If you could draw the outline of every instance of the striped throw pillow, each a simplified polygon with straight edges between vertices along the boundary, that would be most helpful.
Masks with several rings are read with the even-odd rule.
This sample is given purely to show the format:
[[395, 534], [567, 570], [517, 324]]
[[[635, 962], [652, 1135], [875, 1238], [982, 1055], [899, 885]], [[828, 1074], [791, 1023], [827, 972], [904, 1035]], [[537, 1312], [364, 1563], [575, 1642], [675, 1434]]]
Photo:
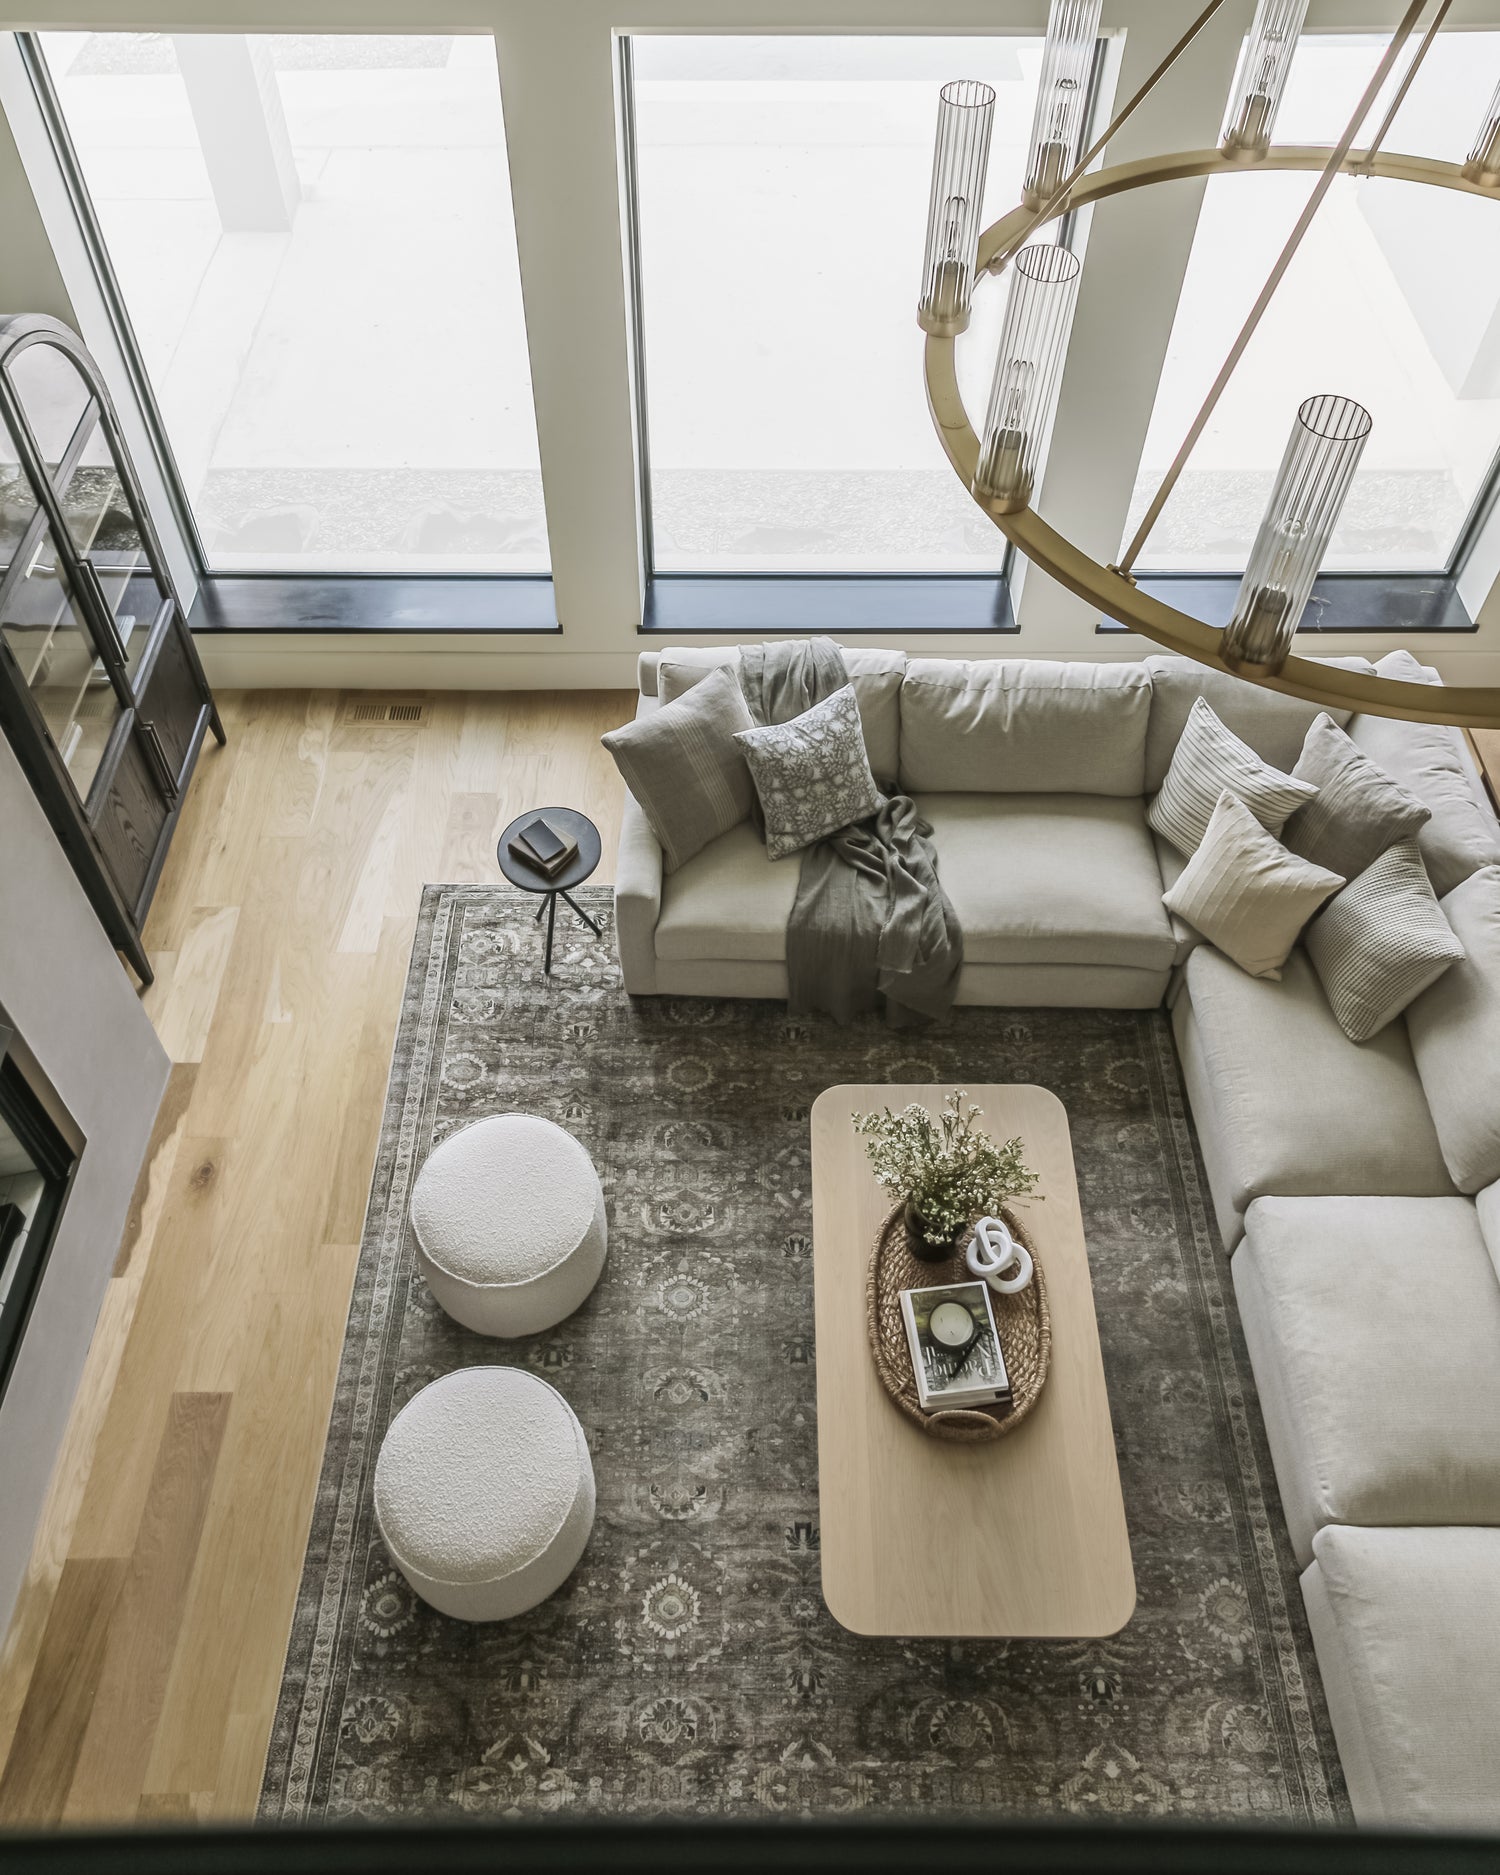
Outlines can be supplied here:
[[733, 668], [720, 667], [680, 698], [601, 737], [664, 851], [664, 870], [671, 874], [716, 838], [750, 816], [755, 791], [745, 756], [736, 737], [754, 726]]
[[1259, 822], [1244, 803], [1226, 789], [1219, 797], [1204, 837], [1179, 878], [1163, 897], [1164, 904], [1250, 975], [1279, 981], [1282, 966], [1314, 912], [1344, 884], [1342, 877], [1288, 852]]
[[1243, 802], [1268, 834], [1278, 834], [1293, 811], [1317, 796], [1317, 788], [1268, 765], [1221, 721], [1201, 696], [1194, 702], [1162, 786], [1148, 810], [1148, 823], [1186, 857], [1191, 857], [1201, 843], [1221, 795], [1227, 791]]
[[1396, 843], [1347, 885], [1307, 931], [1306, 946], [1338, 1023], [1355, 1042], [1367, 1041], [1380, 1032], [1466, 953], [1434, 895], [1415, 838]]

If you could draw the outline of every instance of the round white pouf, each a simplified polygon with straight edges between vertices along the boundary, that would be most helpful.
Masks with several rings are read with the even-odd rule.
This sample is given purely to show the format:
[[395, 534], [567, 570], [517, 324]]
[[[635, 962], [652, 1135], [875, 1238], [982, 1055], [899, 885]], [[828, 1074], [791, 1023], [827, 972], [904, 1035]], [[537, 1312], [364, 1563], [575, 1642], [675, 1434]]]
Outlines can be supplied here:
[[415, 1592], [434, 1608], [457, 1619], [479, 1622], [512, 1618], [555, 1593], [575, 1567], [589, 1539], [595, 1510], [595, 1480], [585, 1435], [569, 1404], [549, 1384], [524, 1370], [479, 1366], [450, 1373], [425, 1387], [400, 1412], [385, 1435], [375, 1472], [374, 1505], [377, 1524], [395, 1563]]
[[531, 1115], [509, 1114], [477, 1121], [448, 1137], [428, 1156], [415, 1181], [410, 1210], [421, 1272], [447, 1314], [478, 1333], [507, 1339], [534, 1334], [555, 1324], [581, 1306], [597, 1281], [605, 1261], [607, 1241], [605, 1201], [600, 1179], [586, 1151], [569, 1133], [551, 1122]]

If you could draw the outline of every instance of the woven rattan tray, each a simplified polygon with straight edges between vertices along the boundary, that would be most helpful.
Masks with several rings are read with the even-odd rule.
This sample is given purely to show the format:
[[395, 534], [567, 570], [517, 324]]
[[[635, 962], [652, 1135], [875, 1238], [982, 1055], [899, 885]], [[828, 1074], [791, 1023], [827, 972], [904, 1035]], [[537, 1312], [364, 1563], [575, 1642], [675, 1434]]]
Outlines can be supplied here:
[[991, 1302], [1014, 1395], [1008, 1405], [925, 1412], [920, 1405], [899, 1300], [900, 1291], [975, 1280], [963, 1259], [972, 1229], [960, 1239], [954, 1256], [939, 1263], [914, 1258], [907, 1244], [903, 1205], [897, 1204], [879, 1229], [869, 1267], [867, 1283], [867, 1325], [876, 1369], [883, 1386], [899, 1410], [933, 1437], [972, 1443], [998, 1439], [1018, 1426], [1034, 1408], [1046, 1378], [1050, 1357], [1051, 1327], [1042, 1265], [1032, 1241], [1010, 1212], [1000, 1212], [1014, 1236], [1032, 1255], [1035, 1271], [1032, 1282], [1016, 1295], [991, 1294]]

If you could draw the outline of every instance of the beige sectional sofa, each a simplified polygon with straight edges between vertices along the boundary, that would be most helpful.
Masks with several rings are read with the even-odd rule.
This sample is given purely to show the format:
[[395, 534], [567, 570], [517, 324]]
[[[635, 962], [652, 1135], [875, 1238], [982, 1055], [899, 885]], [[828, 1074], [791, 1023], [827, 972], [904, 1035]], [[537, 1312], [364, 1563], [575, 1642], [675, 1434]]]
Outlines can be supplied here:
[[[1360, 1821], [1500, 1828], [1500, 831], [1459, 732], [1357, 715], [1344, 723], [1356, 743], [1434, 810], [1419, 840], [1432, 882], [1469, 954], [1370, 1043], [1352, 1043], [1334, 1020], [1315, 970], [1299, 946], [1278, 982], [1252, 978], [1165, 913], [1160, 896], [1182, 865], [1144, 818], [1197, 695], [1265, 759], [1290, 771], [1316, 709], [1171, 657], [1102, 665], [1013, 660], [973, 663], [848, 651], [876, 778], [899, 781], [933, 824], [941, 876], [965, 931], [961, 1004], [1169, 1007], [1236, 1293], [1340, 1752]], [[750, 826], [737, 827], [670, 876], [643, 814], [628, 800], [619, 856], [616, 924], [625, 985], [632, 993], [780, 997], [786, 992], [785, 932], [799, 867], [770, 861]], [[736, 652], [670, 649], [641, 658], [641, 714]], [[1381, 664], [1438, 681], [1402, 651]]]

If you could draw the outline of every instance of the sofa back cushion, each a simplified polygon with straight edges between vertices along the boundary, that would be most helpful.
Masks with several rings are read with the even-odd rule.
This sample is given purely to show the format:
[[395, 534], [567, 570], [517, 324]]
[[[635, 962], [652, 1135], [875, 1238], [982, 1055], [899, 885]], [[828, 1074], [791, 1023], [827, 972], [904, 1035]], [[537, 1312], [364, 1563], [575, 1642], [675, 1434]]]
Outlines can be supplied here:
[[[1323, 709], [1320, 705], [1304, 702], [1181, 657], [1154, 654], [1143, 661], [1153, 683], [1146, 751], [1144, 792], [1155, 793], [1161, 786], [1195, 700], [1203, 696], [1221, 722], [1268, 763], [1287, 773], [1293, 772], [1308, 731]], [[1374, 667], [1364, 658], [1336, 658], [1322, 661], [1367, 673]], [[1350, 711], [1328, 711], [1340, 728], [1349, 721]]]
[[1415, 1061], [1450, 1176], [1461, 1191], [1472, 1194], [1500, 1178], [1500, 866], [1484, 866], [1441, 900], [1442, 911], [1466, 954], [1410, 1005], [1406, 1017]]
[[[1432, 810], [1430, 820], [1417, 832], [1417, 841], [1435, 892], [1442, 898], [1481, 867], [1500, 863], [1500, 826], [1489, 807], [1461, 731], [1454, 727], [1401, 721], [1361, 712], [1350, 720], [1349, 734], [1358, 747]], [[1438, 684], [1438, 673], [1422, 665], [1408, 651], [1398, 650], [1380, 659], [1375, 668], [1382, 676]]]
[[[894, 783], [899, 767], [900, 712], [899, 692], [907, 660], [903, 652], [843, 647], [843, 653], [860, 711], [867, 758], [877, 782]], [[716, 647], [664, 647], [661, 651], [642, 653], [639, 668], [641, 693], [658, 695], [663, 702], [674, 701], [711, 670], [725, 664], [738, 665], [738, 646]]]
[[1151, 702], [1150, 680], [1141, 664], [1009, 659], [974, 663], [915, 657], [908, 662], [900, 697], [902, 786], [912, 793], [1068, 793], [1128, 797], [1143, 793], [1146, 731]]

